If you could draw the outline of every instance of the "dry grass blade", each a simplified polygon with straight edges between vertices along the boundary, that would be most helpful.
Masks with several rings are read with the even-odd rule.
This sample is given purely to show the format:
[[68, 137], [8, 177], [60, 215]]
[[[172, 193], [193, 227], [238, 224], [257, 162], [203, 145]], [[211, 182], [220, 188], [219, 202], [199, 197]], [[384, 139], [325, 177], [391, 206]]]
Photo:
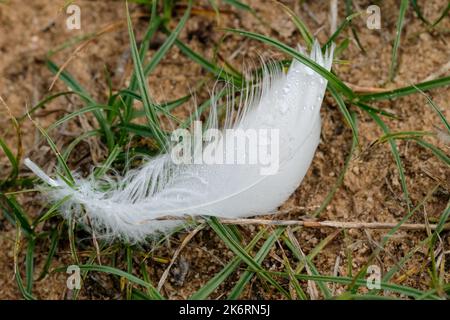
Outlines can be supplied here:
[[[302, 249], [297, 239], [290, 228], [288, 228], [287, 231], [288, 236], [293, 245], [294, 245], [301, 254], [301, 257], [302, 255], [304, 261], [304, 265], [307, 271], [307, 274], [311, 276], [313, 275], [307, 261], [307, 258]], [[319, 295], [318, 290], [315, 282], [311, 280], [307, 280], [308, 286], [308, 291], [311, 299], [316, 301], [319, 297]]]
[[178, 247], [173, 256], [168, 267], [166, 269], [161, 277], [157, 286], [157, 290], [160, 291], [166, 280], [169, 274], [171, 268], [175, 262], [180, 253], [183, 249], [199, 231], [203, 229], [205, 225], [201, 224], [198, 226], [186, 236], [179, 247]]

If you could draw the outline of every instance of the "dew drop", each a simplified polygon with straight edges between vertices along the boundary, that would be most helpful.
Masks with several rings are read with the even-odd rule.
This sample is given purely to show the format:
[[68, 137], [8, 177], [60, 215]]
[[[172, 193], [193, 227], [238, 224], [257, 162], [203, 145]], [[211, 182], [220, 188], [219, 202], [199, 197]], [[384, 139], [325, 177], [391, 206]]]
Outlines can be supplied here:
[[286, 104], [282, 104], [280, 108], [281, 113], [284, 114], [286, 113], [288, 109], [288, 105]]

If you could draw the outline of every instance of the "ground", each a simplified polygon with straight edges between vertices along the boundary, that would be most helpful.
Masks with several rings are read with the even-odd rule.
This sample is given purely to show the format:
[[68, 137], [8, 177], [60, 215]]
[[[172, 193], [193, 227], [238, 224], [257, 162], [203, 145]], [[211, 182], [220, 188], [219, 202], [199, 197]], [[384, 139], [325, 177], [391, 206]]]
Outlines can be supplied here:
[[[81, 30], [67, 30], [65, 23], [67, 16], [63, 9], [65, 1], [38, 0], [25, 3], [12, 0], [0, 2], [0, 94], [15, 117], [19, 117], [48, 94], [68, 90], [59, 79], [52, 87], [54, 77], [45, 64], [49, 51], [54, 52], [51, 58], [60, 65], [70, 59], [66, 69], [97, 99], [104, 102], [108, 91], [105, 69], [110, 72], [113, 89], [122, 88], [129, 80], [131, 62], [124, 1], [75, 1], [81, 8]], [[353, 22], [366, 53], [362, 54], [349, 30], [344, 31], [352, 40], [332, 70], [352, 87], [392, 89], [447, 75], [450, 52], [449, 36], [450, 20], [447, 16], [436, 30], [428, 31], [410, 7], [406, 15], [399, 53], [398, 73], [393, 82], [389, 82], [389, 70], [400, 1], [377, 1], [381, 8], [381, 30], [369, 30], [363, 17], [358, 17]], [[379, 222], [398, 222], [407, 212], [407, 204], [403, 197], [398, 171], [388, 143], [373, 144], [383, 133], [372, 119], [358, 109], [353, 108], [358, 114], [360, 145], [351, 160], [342, 185], [320, 215], [320, 220]], [[265, 58], [280, 58], [285, 57], [273, 48], [233, 35], [223, 38], [223, 27], [239, 28], [273, 37], [291, 46], [302, 43], [301, 36], [287, 14], [272, 1], [252, 0], [247, 2], [256, 10], [257, 16], [222, 4], [219, 19], [207, 3], [198, 2], [180, 38], [194, 50], [211, 59], [224, 59], [238, 69], [261, 56]], [[323, 127], [321, 141], [312, 165], [300, 187], [280, 209], [289, 211], [282, 219], [300, 219], [318, 209], [336, 182], [351, 148], [352, 135], [332, 97], [327, 95], [321, 111]], [[431, 193], [425, 205], [414, 213], [410, 220], [415, 223], [436, 222], [450, 200], [450, 170], [428, 151], [412, 142], [399, 141], [399, 150], [413, 207]], [[294, 233], [305, 255], [330, 234], [334, 236], [313, 260], [320, 274], [344, 276], [361, 269], [386, 231], [353, 229], [338, 232], [334, 229], [299, 229]], [[234, 255], [209, 228], [203, 228], [182, 250], [162, 288], [162, 294], [174, 300], [187, 298], [220, 270]], [[207, 72], [186, 57], [176, 48], [172, 48], [149, 78], [152, 93], [157, 101], [173, 100], [187, 94], [208, 76]], [[393, 132], [423, 130], [435, 132], [442, 127], [439, 118], [427, 104], [424, 96], [415, 94], [399, 99], [377, 103], [372, 105], [396, 113], [399, 119], [386, 121]], [[21, 298], [14, 276], [16, 229], [0, 217], [0, 300]], [[329, 1], [283, 1], [303, 19], [322, 44], [330, 35]], [[385, 273], [427, 236], [426, 232], [399, 230], [373, 262]], [[32, 122], [26, 117], [21, 123], [22, 151], [49, 172], [55, 167], [56, 159]], [[393, 282], [424, 290], [430, 287], [427, 247], [420, 247], [393, 278]], [[148, 257], [138, 254], [133, 257], [137, 265], [144, 261], [153, 284], [158, 282], [177, 248], [188, 233], [182, 231], [154, 251], [147, 247]], [[80, 298], [114, 299], [122, 297], [121, 284], [117, 280], [103, 274], [92, 273], [85, 281]], [[58, 299], [68, 297], [65, 272], [53, 272], [34, 283], [33, 294], [40, 299]], [[91, 138], [79, 146], [70, 164], [72, 168], [87, 170], [104, 159], [105, 147], [99, 140]], [[68, 112], [81, 107], [79, 99], [63, 97], [55, 100], [32, 117], [45, 128]], [[65, 146], [82, 133], [92, 128], [93, 120], [87, 116], [60, 127], [52, 136], [59, 147]], [[240, 297], [274, 299], [283, 297], [255, 276]], [[28, 192], [17, 197], [29, 216], [35, 217], [47, 207], [40, 193]], [[16, 151], [17, 140], [7, 109], [2, 105], [0, 109], [0, 136]], [[148, 9], [132, 4], [130, 8], [138, 39], [142, 38], [148, 19]], [[51, 269], [72, 264], [69, 242], [67, 238], [59, 243]], [[445, 117], [450, 118], [450, 89], [444, 87], [429, 92], [433, 100], [443, 110]], [[432, 0], [422, 6], [424, 16], [433, 21], [441, 14], [447, 4], [446, 0]], [[261, 266], [277, 272], [282, 267], [282, 253], [275, 245]], [[36, 276], [43, 267], [49, 248], [49, 241], [39, 241], [35, 251]], [[76, 45], [68, 46], [68, 40], [105, 30], [74, 56]], [[225, 297], [240, 275], [234, 274], [212, 294], [213, 298]], [[86, 234], [77, 240], [81, 257], [86, 260], [91, 250], [91, 237]], [[0, 179], [6, 177], [10, 170], [7, 158], [0, 151]], [[444, 136], [428, 138], [448, 154], [450, 145]], [[147, 57], [152, 56], [165, 39], [165, 34], [157, 33]], [[186, 8], [181, 1], [169, 26], [173, 29]], [[239, 227], [248, 240], [256, 234], [260, 226]], [[444, 255], [443, 274], [446, 283], [450, 280], [448, 256]], [[442, 233], [440, 241], [444, 252], [449, 250], [448, 231]], [[18, 264], [24, 266], [25, 246], [23, 242], [18, 255]], [[354, 0], [357, 8], [363, 11], [372, 3]], [[339, 22], [345, 18], [344, 3], [339, 1]], [[115, 258], [124, 262], [125, 251], [119, 249]], [[344, 290], [343, 286], [328, 286], [336, 294]], [[21, 175], [31, 178], [31, 173], [22, 165]], [[197, 93], [199, 100], [206, 97], [206, 91]], [[187, 114], [188, 108], [182, 108], [178, 115]], [[55, 218], [53, 227], [63, 220]], [[297, 262], [294, 257], [289, 256], [294, 266]], [[215, 57], [216, 47], [221, 56]]]

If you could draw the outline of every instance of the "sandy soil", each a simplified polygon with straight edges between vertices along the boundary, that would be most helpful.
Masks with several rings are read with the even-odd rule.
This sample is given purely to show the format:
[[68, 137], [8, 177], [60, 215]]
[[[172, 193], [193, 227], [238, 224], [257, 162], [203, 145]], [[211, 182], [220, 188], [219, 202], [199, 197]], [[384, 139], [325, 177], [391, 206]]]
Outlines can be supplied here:
[[[123, 1], [76, 1], [82, 9], [82, 30], [70, 31], [65, 28], [66, 15], [61, 9], [65, 1], [38, 0], [26, 3], [13, 0], [0, 3], [0, 94], [17, 117], [23, 115], [27, 108], [46, 96], [53, 79], [45, 64], [46, 55], [49, 50], [55, 50], [74, 37], [96, 32], [114, 24], [110, 31], [96, 38], [70, 61], [67, 69], [98, 101], [104, 101], [108, 90], [105, 77], [105, 67], [111, 72], [114, 90], [127, 83], [131, 63], [126, 27], [120, 23], [126, 21]], [[407, 14], [399, 53], [400, 65], [394, 84], [387, 81], [399, 1], [388, 0], [380, 2], [382, 17], [382, 30], [368, 30], [362, 18], [355, 19], [355, 25], [367, 54], [362, 54], [353, 40], [341, 58], [347, 62], [334, 66], [335, 73], [350, 84], [366, 87], [395, 88], [421, 81], [437, 73], [449, 62], [450, 48], [448, 33], [450, 22], [448, 17], [439, 25], [443, 32], [428, 32], [410, 8]], [[358, 111], [361, 143], [361, 149], [352, 160], [343, 185], [321, 215], [323, 219], [340, 221], [393, 222], [400, 220], [406, 213], [399, 177], [388, 144], [371, 145], [382, 133], [369, 117]], [[340, 173], [351, 146], [351, 132], [331, 98], [327, 97], [322, 109], [323, 126], [322, 140], [312, 165], [302, 185], [281, 209], [298, 208], [285, 218], [298, 219], [313, 211], [321, 204]], [[196, 10], [180, 37], [195, 50], [211, 58], [223, 34], [217, 27], [237, 27], [275, 37], [294, 47], [301, 39], [295, 27], [284, 13], [270, 1], [250, 0], [265, 25], [253, 16], [226, 6], [220, 20], [204, 10]], [[172, 299], [186, 298], [222, 268], [233, 256], [208, 228], [197, 234], [183, 250], [162, 292]], [[424, 223], [427, 217], [432, 221], [442, 212], [450, 197], [450, 171], [429, 152], [412, 143], [399, 142], [399, 147], [413, 204], [418, 204], [428, 192], [439, 183], [439, 187], [422, 210], [416, 212], [410, 221]], [[383, 233], [379, 231], [351, 230], [337, 234], [334, 240], [313, 260], [322, 274], [348, 275], [348, 256], [352, 257], [353, 270], [358, 270], [367, 260]], [[208, 74], [173, 47], [148, 80], [157, 101], [166, 101], [184, 96]], [[427, 105], [424, 97], [416, 95], [373, 105], [399, 114], [400, 120], [387, 121], [393, 131], [414, 130], [435, 130], [440, 121]], [[14, 247], [15, 231], [5, 219], [0, 217], [0, 299], [20, 298], [14, 279]], [[278, 52], [259, 43], [229, 35], [220, 45], [219, 55], [238, 68], [246, 61], [253, 61], [261, 54], [266, 57], [283, 57]], [[329, 37], [329, 1], [305, 1], [306, 5], [299, 5], [297, 1], [282, 1], [298, 13], [322, 42]], [[375, 261], [385, 272], [427, 235], [423, 232], [399, 231]], [[48, 146], [40, 140], [36, 127], [26, 119], [21, 126], [24, 152], [50, 171], [56, 162]], [[396, 282], [419, 288], [427, 288], [430, 280], [426, 265], [426, 252], [424, 248], [418, 251], [394, 278]], [[120, 286], [109, 277], [93, 273], [85, 282], [81, 298], [120, 298]], [[176, 249], [186, 234], [182, 233], [173, 238], [170, 244], [154, 251], [146, 261], [151, 278], [157, 283]], [[66, 273], [54, 273], [35, 283], [34, 295], [44, 299], [58, 299], [66, 296]], [[44, 126], [81, 105], [77, 99], [60, 98], [35, 115], [35, 119]], [[104, 147], [95, 139], [79, 147], [71, 163], [73, 168], [85, 167], [102, 160]], [[92, 119], [84, 118], [61, 128], [53, 136], [59, 146], [67, 145], [73, 138], [92, 127]], [[334, 230], [323, 229], [295, 232], [305, 254]], [[279, 294], [255, 278], [245, 292], [243, 298], [280, 298]], [[45, 203], [39, 194], [28, 194], [18, 197], [31, 216], [37, 216], [45, 207]], [[2, 105], [0, 109], [0, 135], [12, 146], [18, 144], [6, 110]], [[450, 90], [445, 88], [432, 91], [433, 99], [450, 119]], [[432, 0], [423, 7], [424, 15], [434, 21], [448, 2], [444, 0]], [[72, 263], [67, 241], [61, 241], [52, 268]], [[138, 39], [142, 36], [146, 21], [144, 8], [131, 5]], [[48, 250], [48, 241], [40, 241], [36, 253], [36, 270], [41, 270]], [[274, 249], [262, 265], [267, 269], [277, 270], [282, 266], [277, 257], [282, 253]], [[70, 59], [74, 46], [56, 52], [52, 59], [60, 64]], [[234, 274], [212, 297], [220, 297], [230, 289], [238, 276]], [[4, 155], [0, 153], [0, 177], [6, 176], [10, 169]], [[158, 33], [147, 56], [152, 55], [164, 39], [164, 35]], [[247, 238], [256, 233], [258, 227], [241, 227]], [[442, 235], [442, 247], [448, 251], [450, 244], [447, 232]], [[51, 92], [67, 90], [61, 82], [57, 81]], [[91, 245], [87, 234], [79, 246], [87, 249]], [[444, 142], [430, 139], [449, 153], [449, 147]], [[370, 1], [355, 1], [363, 11]], [[340, 0], [339, 19], [345, 16], [343, 5]], [[24, 254], [19, 254], [19, 262], [22, 267]], [[196, 9], [207, 8], [205, 4], [197, 4]], [[140, 262], [144, 258], [136, 254], [135, 261]], [[446, 281], [450, 280], [447, 260]], [[183, 8], [178, 8], [177, 16], [182, 16]], [[118, 259], [123, 259], [123, 252], [118, 252]], [[200, 100], [206, 93], [199, 93]], [[23, 175], [30, 175], [24, 168]]]

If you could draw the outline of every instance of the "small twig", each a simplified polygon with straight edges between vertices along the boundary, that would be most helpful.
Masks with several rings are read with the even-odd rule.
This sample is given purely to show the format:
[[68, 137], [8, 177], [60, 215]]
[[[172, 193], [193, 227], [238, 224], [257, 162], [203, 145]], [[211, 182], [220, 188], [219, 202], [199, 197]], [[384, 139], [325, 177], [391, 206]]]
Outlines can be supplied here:
[[[397, 222], [392, 223], [380, 222], [350, 222], [328, 221], [296, 220], [280, 220], [258, 219], [219, 219], [220, 222], [224, 224], [247, 225], [260, 225], [283, 226], [301, 226], [307, 228], [327, 228], [350, 229], [391, 229], [397, 226]], [[400, 225], [399, 229], [408, 230], [427, 230], [427, 226], [432, 230], [436, 230], [438, 224], [426, 224], [412, 223], [408, 224], [404, 224]], [[165, 216], [160, 218], [154, 219], [159, 221], [164, 220], [194, 220], [198, 222], [204, 222], [204, 218], [182, 217]], [[450, 230], [450, 224], [445, 224], [442, 230]], [[152, 220], [145, 220], [148, 222]]]
[[[327, 221], [310, 221], [288, 220], [275, 220], [253, 219], [225, 219], [220, 221], [225, 224], [256, 224], [284, 226], [289, 225], [293, 225], [302, 226], [308, 228], [322, 228], [327, 227], [345, 229], [391, 229], [397, 226], [399, 223], [367, 222], [349, 222]], [[427, 224], [402, 224], [399, 229], [410, 230], [427, 230]], [[437, 227], [436, 223], [429, 226], [431, 230], [435, 230]], [[444, 230], [450, 230], [450, 225], [444, 225]]]

